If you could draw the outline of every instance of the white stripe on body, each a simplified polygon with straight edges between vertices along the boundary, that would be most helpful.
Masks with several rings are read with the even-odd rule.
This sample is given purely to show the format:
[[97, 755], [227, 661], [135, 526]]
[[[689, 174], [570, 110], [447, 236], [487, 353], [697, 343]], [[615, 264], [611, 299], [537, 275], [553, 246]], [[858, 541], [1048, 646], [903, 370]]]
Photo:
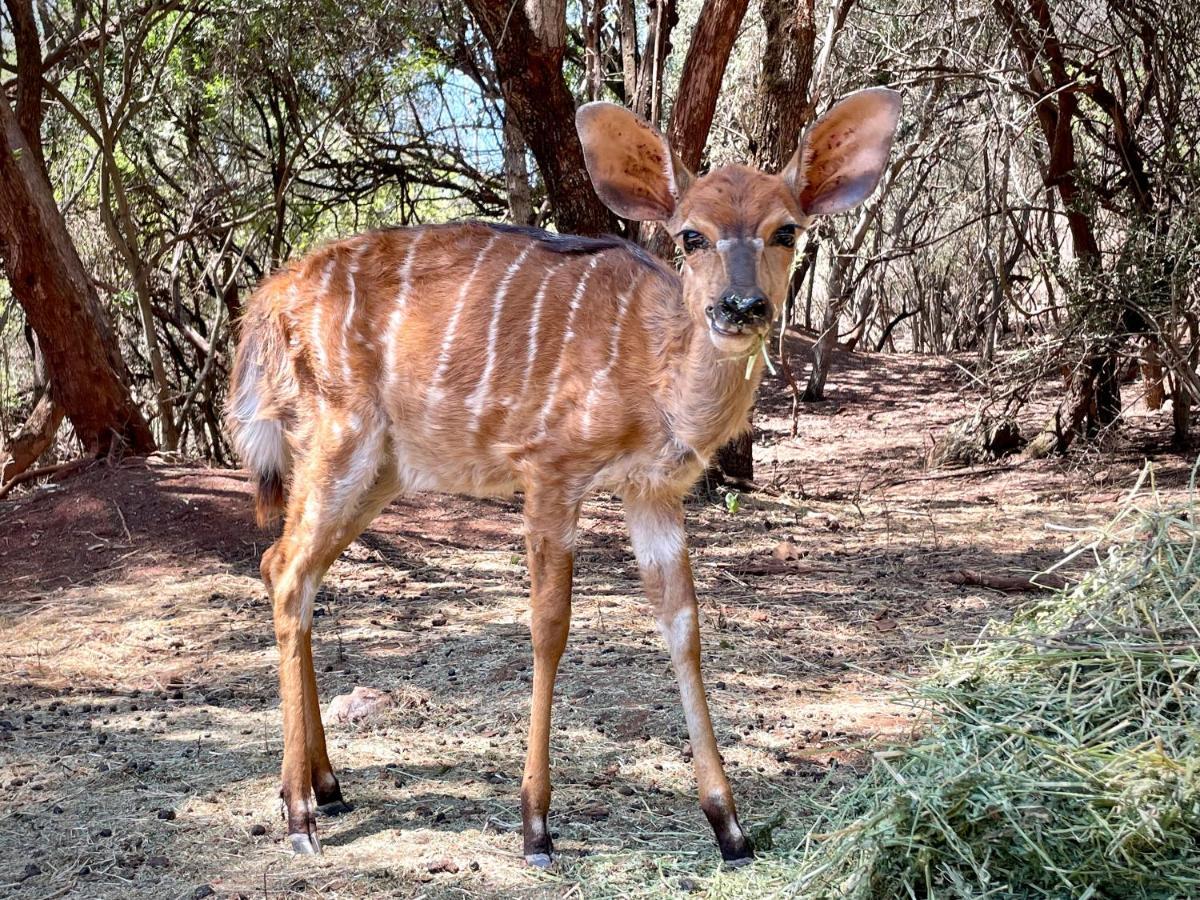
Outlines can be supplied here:
[[397, 343], [410, 298], [412, 269], [419, 245], [427, 232], [419, 229], [410, 238], [408, 248], [399, 271], [399, 285], [393, 308], [387, 320], [384, 342], [384, 351], [386, 355], [385, 370], [385, 390], [389, 396], [394, 392], [399, 371], [399, 357]]
[[592, 410], [616, 363], [624, 323], [631, 299], [635, 293], [641, 278], [635, 280], [619, 300], [617, 316], [612, 328], [607, 359], [604, 367], [594, 375], [584, 406], [582, 429], [586, 438], [590, 433]]
[[573, 329], [574, 321], [587, 287], [588, 282], [600, 259], [600, 254], [598, 253], [591, 257], [571, 298], [565, 329], [564, 339], [553, 374], [547, 389], [546, 398], [538, 417], [538, 433], [544, 434], [548, 418], [556, 403], [559, 384], [567, 356], [567, 351], [575, 336]]
[[316, 375], [318, 383], [328, 374], [328, 355], [324, 345], [323, 322], [323, 306], [327, 299], [329, 287], [334, 267], [336, 263], [336, 258], [331, 258], [325, 266], [319, 288], [318, 295], [314, 298], [313, 305], [311, 329], [311, 340], [318, 364]]
[[521, 386], [517, 397], [507, 399], [507, 404], [512, 404], [514, 400], [523, 401], [528, 390], [538, 349], [538, 342], [541, 314], [546, 294], [550, 281], [557, 272], [567, 264], [568, 260], [563, 260], [550, 268], [543, 278], [535, 295], [530, 321], [529, 338], [527, 349], [526, 363]]
[[493, 297], [493, 306], [491, 319], [489, 323], [486, 362], [477, 388], [466, 399], [465, 404], [472, 414], [471, 428], [473, 432], [478, 429], [484, 406], [490, 394], [490, 385], [496, 361], [496, 348], [500, 320], [507, 292], [519, 269], [535, 246], [532, 241], [508, 267]]
[[442, 384], [449, 367], [453, 344], [460, 319], [477, 276], [484, 264], [488, 252], [498, 239], [500, 234], [493, 234], [481, 250], [472, 269], [463, 283], [440, 348], [437, 365], [431, 378], [430, 385], [426, 393], [426, 408], [430, 407], [444, 400], [444, 392]]
[[341, 347], [342, 359], [342, 374], [347, 383], [352, 377], [350, 361], [350, 352], [349, 335], [352, 327], [357, 304], [356, 276], [360, 259], [365, 248], [361, 243], [352, 253], [347, 270], [347, 281], [348, 301], [342, 325]]

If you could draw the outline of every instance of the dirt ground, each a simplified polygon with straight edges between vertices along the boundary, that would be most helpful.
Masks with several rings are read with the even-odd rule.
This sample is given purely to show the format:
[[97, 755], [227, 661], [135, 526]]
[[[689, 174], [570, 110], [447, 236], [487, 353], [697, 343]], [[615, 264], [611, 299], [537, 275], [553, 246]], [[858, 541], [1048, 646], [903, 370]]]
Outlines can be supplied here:
[[[560, 863], [549, 875], [521, 863], [518, 800], [531, 669], [519, 503], [426, 495], [396, 502], [333, 568], [318, 595], [314, 648], [323, 701], [362, 685], [394, 692], [395, 705], [365, 723], [329, 726], [330, 751], [353, 812], [321, 823], [324, 857], [292, 859], [276, 797], [281, 744], [270, 611], [256, 565], [271, 536], [254, 529], [244, 475], [155, 458], [93, 468], [59, 483], [16, 494], [0, 507], [0, 895], [23, 898], [90, 897], [630, 896], [704, 891], [717, 896], [740, 876], [724, 871], [694, 795], [685, 732], [668, 660], [642, 600], [617, 501], [602, 495], [585, 505], [571, 642], [562, 664], [553, 739], [554, 813]], [[917, 714], [894, 700], [942, 642], [968, 640], [1020, 598], [950, 581], [964, 567], [996, 574], [1032, 573], [1055, 561], [1081, 530], [1115, 512], [1151, 446], [1164, 446], [1165, 417], [1133, 405], [1118, 445], [1086, 458], [925, 473], [921, 461], [932, 437], [975, 405], [969, 378], [951, 360], [857, 354], [838, 358], [825, 403], [803, 408], [797, 438], [790, 438], [790, 392], [775, 378], [765, 384], [757, 418], [758, 490], [731, 512], [720, 497], [694, 500], [687, 509], [711, 703], [744, 825], [780, 822], [774, 844], [785, 849], [810, 813], [810, 797], [860, 772], [871, 749], [906, 739]], [[1156, 461], [1159, 488], [1175, 492], [1185, 485], [1191, 461], [1164, 453]], [[1058, 387], [1048, 384], [1023, 425], [1038, 423]], [[795, 341], [794, 367], [803, 372], [803, 341]]]

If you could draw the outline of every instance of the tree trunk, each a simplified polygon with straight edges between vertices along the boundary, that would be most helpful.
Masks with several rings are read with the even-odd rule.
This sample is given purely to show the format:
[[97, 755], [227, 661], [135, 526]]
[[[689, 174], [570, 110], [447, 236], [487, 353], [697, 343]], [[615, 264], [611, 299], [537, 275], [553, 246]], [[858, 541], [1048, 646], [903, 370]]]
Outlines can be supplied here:
[[[732, 48], [748, 5], [748, 0], [704, 0], [683, 66], [677, 95], [667, 133], [672, 150], [686, 168], [694, 172], [699, 168], [715, 112], [721, 84]], [[644, 243], [651, 252], [665, 259], [672, 260], [674, 253], [672, 241], [664, 230], [648, 222], [642, 233]]]
[[1188, 449], [1190, 445], [1190, 427], [1192, 408], [1192, 399], [1189, 387], [1180, 379], [1176, 378], [1172, 392], [1172, 418], [1173, 426], [1172, 445], [1178, 449]]
[[638, 75], [637, 88], [632, 105], [633, 111], [652, 122], [657, 128], [661, 115], [661, 90], [666, 60], [671, 50], [670, 35], [678, 20], [675, 0], [647, 0], [648, 22], [645, 46]]
[[507, 113], [513, 116], [541, 171], [556, 224], [560, 231], [592, 235], [616, 230], [617, 219], [600, 201], [588, 179], [582, 149], [574, 124], [575, 102], [563, 79], [562, 67], [565, 48], [565, 0], [528, 0], [525, 5], [507, 0], [467, 0], [467, 5], [490, 46]]
[[51, 446], [64, 415], [63, 407], [55, 402], [51, 393], [47, 390], [42, 395], [25, 422], [0, 451], [0, 484], [4, 484], [33, 465], [42, 454]]
[[[623, 99], [626, 106], [631, 108], [636, 98], [638, 83], [638, 54], [636, 12], [635, 0], [619, 0], [618, 8], [620, 20], [620, 47], [622, 63], [622, 83], [624, 94]], [[653, 52], [652, 45], [649, 49]]]
[[752, 482], [754, 474], [753, 463], [753, 435], [752, 430], [748, 429], [718, 450], [715, 462], [715, 468], [719, 470], [724, 480], [735, 479]]
[[137, 453], [151, 452], [156, 446], [145, 420], [129, 393], [127, 369], [96, 292], [71, 240], [49, 184], [6, 99], [0, 95], [0, 252], [12, 291], [37, 335], [51, 374], [53, 397], [60, 403], [88, 453], [105, 454], [115, 440]]
[[720, 87], [735, 40], [748, 5], [748, 0], [705, 0], [696, 25], [682, 70], [679, 89], [668, 130], [668, 137], [673, 150], [688, 169], [694, 171], [699, 167], [716, 108]]
[[526, 161], [526, 144], [513, 118], [505, 114], [503, 129], [504, 149], [504, 168], [510, 218], [515, 225], [533, 225], [534, 215], [529, 177]]
[[[780, 171], [797, 149], [801, 130], [807, 123], [812, 111], [809, 94], [814, 59], [815, 37], [814, 0], [764, 0], [761, 11], [766, 33], [766, 43], [757, 86], [754, 134], [750, 143], [753, 160], [763, 171], [774, 172]], [[753, 447], [752, 432], [748, 431], [719, 450], [715, 464], [725, 476], [753, 481]], [[793, 300], [790, 289], [785, 305], [789, 305]], [[793, 280], [793, 287], [799, 287], [803, 279]], [[786, 315], [782, 327], [788, 325]]]
[[1140, 362], [1140, 368], [1143, 381], [1145, 401], [1148, 409], [1155, 410], [1161, 409], [1165, 400], [1164, 375], [1164, 369], [1160, 356], [1158, 342], [1156, 338], [1152, 336], [1144, 341], [1142, 358]]
[[808, 123], [813, 111], [809, 93], [813, 70], [816, 34], [814, 0], [763, 0], [761, 10], [766, 39], [756, 94], [755, 127], [751, 142], [752, 156], [759, 168], [769, 172], [780, 171], [796, 151], [801, 131]]

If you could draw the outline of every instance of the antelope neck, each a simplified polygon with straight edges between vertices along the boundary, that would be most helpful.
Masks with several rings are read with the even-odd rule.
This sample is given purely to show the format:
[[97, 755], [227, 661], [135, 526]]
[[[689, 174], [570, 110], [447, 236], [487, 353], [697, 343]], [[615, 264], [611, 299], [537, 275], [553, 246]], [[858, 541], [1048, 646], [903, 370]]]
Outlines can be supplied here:
[[676, 324], [678, 329], [672, 340], [676, 352], [665, 351], [659, 354], [664, 369], [662, 380], [666, 387], [661, 403], [676, 441], [694, 451], [705, 461], [720, 447], [744, 429], [762, 374], [763, 362], [757, 341], [748, 352], [754, 354], [750, 374], [747, 378], [747, 353], [732, 354], [715, 347], [707, 332], [707, 324], [699, 326], [686, 311], [682, 282], [680, 280]]

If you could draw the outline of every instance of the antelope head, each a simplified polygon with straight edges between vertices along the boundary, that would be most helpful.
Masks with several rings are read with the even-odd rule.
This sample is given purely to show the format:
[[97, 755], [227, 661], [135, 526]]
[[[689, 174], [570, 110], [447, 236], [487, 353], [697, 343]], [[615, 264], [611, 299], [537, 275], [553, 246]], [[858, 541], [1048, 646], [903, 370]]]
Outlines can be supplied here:
[[849, 210], [862, 203], [875, 189], [885, 169], [899, 115], [900, 93], [884, 88], [870, 88], [849, 95], [807, 129], [794, 155], [780, 173], [770, 174], [745, 165], [722, 166], [697, 179], [683, 166], [660, 131], [633, 113], [609, 102], [588, 103], [578, 110], [576, 121], [589, 174], [600, 199], [613, 211], [628, 220], [661, 222], [683, 253], [683, 296], [695, 328], [706, 330], [713, 345], [724, 352], [745, 353], [754, 348], [782, 309], [797, 239], [816, 217]]

